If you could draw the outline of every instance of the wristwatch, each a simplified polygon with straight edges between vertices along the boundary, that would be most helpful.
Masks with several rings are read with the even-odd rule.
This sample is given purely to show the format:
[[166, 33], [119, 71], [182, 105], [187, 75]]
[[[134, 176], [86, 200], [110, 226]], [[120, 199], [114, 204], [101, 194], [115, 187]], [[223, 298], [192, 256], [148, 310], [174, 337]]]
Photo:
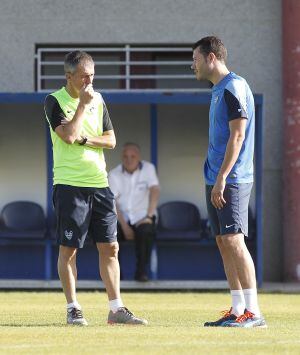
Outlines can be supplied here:
[[85, 145], [88, 139], [87, 137], [82, 137], [82, 141], [78, 144], [81, 145]]

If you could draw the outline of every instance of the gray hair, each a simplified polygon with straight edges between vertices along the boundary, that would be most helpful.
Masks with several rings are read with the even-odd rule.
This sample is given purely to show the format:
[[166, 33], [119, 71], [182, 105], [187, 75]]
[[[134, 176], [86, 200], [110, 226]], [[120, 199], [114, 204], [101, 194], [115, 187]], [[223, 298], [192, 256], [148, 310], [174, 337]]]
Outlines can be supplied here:
[[93, 63], [94, 65], [94, 62], [91, 56], [87, 53], [86, 52], [77, 50], [78, 51], [73, 51], [68, 53], [65, 57], [64, 62], [64, 69], [65, 73], [72, 73], [72, 74], [76, 71], [77, 67], [80, 63], [87, 62]]
[[127, 142], [123, 145], [123, 149], [131, 148], [135, 148], [136, 149], [140, 152], [140, 147], [137, 143], [131, 142]]

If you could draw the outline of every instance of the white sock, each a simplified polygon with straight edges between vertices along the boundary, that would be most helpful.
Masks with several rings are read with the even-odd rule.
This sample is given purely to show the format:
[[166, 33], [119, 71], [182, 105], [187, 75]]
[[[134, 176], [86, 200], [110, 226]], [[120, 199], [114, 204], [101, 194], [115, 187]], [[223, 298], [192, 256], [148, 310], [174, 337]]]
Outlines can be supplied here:
[[232, 313], [237, 316], [244, 314], [245, 304], [245, 302], [243, 290], [231, 290], [230, 293], [231, 293], [232, 301]]
[[110, 310], [114, 313], [118, 311], [117, 310], [121, 307], [124, 307], [123, 303], [121, 299], [122, 298], [116, 298], [118, 299], [110, 300], [109, 302], [109, 306]]
[[81, 308], [80, 304], [76, 301], [74, 301], [74, 302], [67, 304], [67, 310], [72, 309], [70, 308], [75, 308], [79, 310], [81, 310]]
[[260, 317], [260, 310], [258, 305], [257, 294], [257, 289], [255, 288], [251, 288], [253, 289], [243, 289], [244, 296], [245, 300], [245, 308], [252, 313], [253, 313], [258, 317]]

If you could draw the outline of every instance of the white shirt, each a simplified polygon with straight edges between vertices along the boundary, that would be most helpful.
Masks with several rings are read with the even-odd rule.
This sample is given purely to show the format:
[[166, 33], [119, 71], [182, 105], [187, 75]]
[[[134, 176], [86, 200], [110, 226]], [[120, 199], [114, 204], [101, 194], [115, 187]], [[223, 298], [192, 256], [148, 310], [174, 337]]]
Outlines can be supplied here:
[[126, 221], [131, 223], [132, 225], [136, 223], [147, 216], [147, 214], [149, 203], [149, 196], [150, 192], [149, 189], [153, 186], [159, 186], [159, 183], [155, 168], [153, 164], [146, 161], [142, 161], [139, 168], [131, 174], [126, 171], [121, 164], [109, 172], [108, 176], [110, 188], [115, 196], [118, 206]]

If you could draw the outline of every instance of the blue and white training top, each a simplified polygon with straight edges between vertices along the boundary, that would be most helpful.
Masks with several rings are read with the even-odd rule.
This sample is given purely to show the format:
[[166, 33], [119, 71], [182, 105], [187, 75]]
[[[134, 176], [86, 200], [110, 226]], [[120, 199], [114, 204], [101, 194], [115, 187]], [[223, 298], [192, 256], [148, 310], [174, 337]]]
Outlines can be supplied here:
[[207, 185], [214, 185], [218, 174], [225, 156], [226, 148], [230, 134], [229, 121], [242, 117], [247, 119], [245, 138], [238, 158], [226, 180], [227, 183], [249, 183], [253, 182], [253, 165], [254, 143], [255, 117], [255, 108], [253, 95], [246, 81], [241, 77], [232, 72], [231, 72], [218, 83], [212, 87], [212, 96], [209, 115], [209, 144], [207, 158], [204, 165], [204, 171], [205, 181]]

